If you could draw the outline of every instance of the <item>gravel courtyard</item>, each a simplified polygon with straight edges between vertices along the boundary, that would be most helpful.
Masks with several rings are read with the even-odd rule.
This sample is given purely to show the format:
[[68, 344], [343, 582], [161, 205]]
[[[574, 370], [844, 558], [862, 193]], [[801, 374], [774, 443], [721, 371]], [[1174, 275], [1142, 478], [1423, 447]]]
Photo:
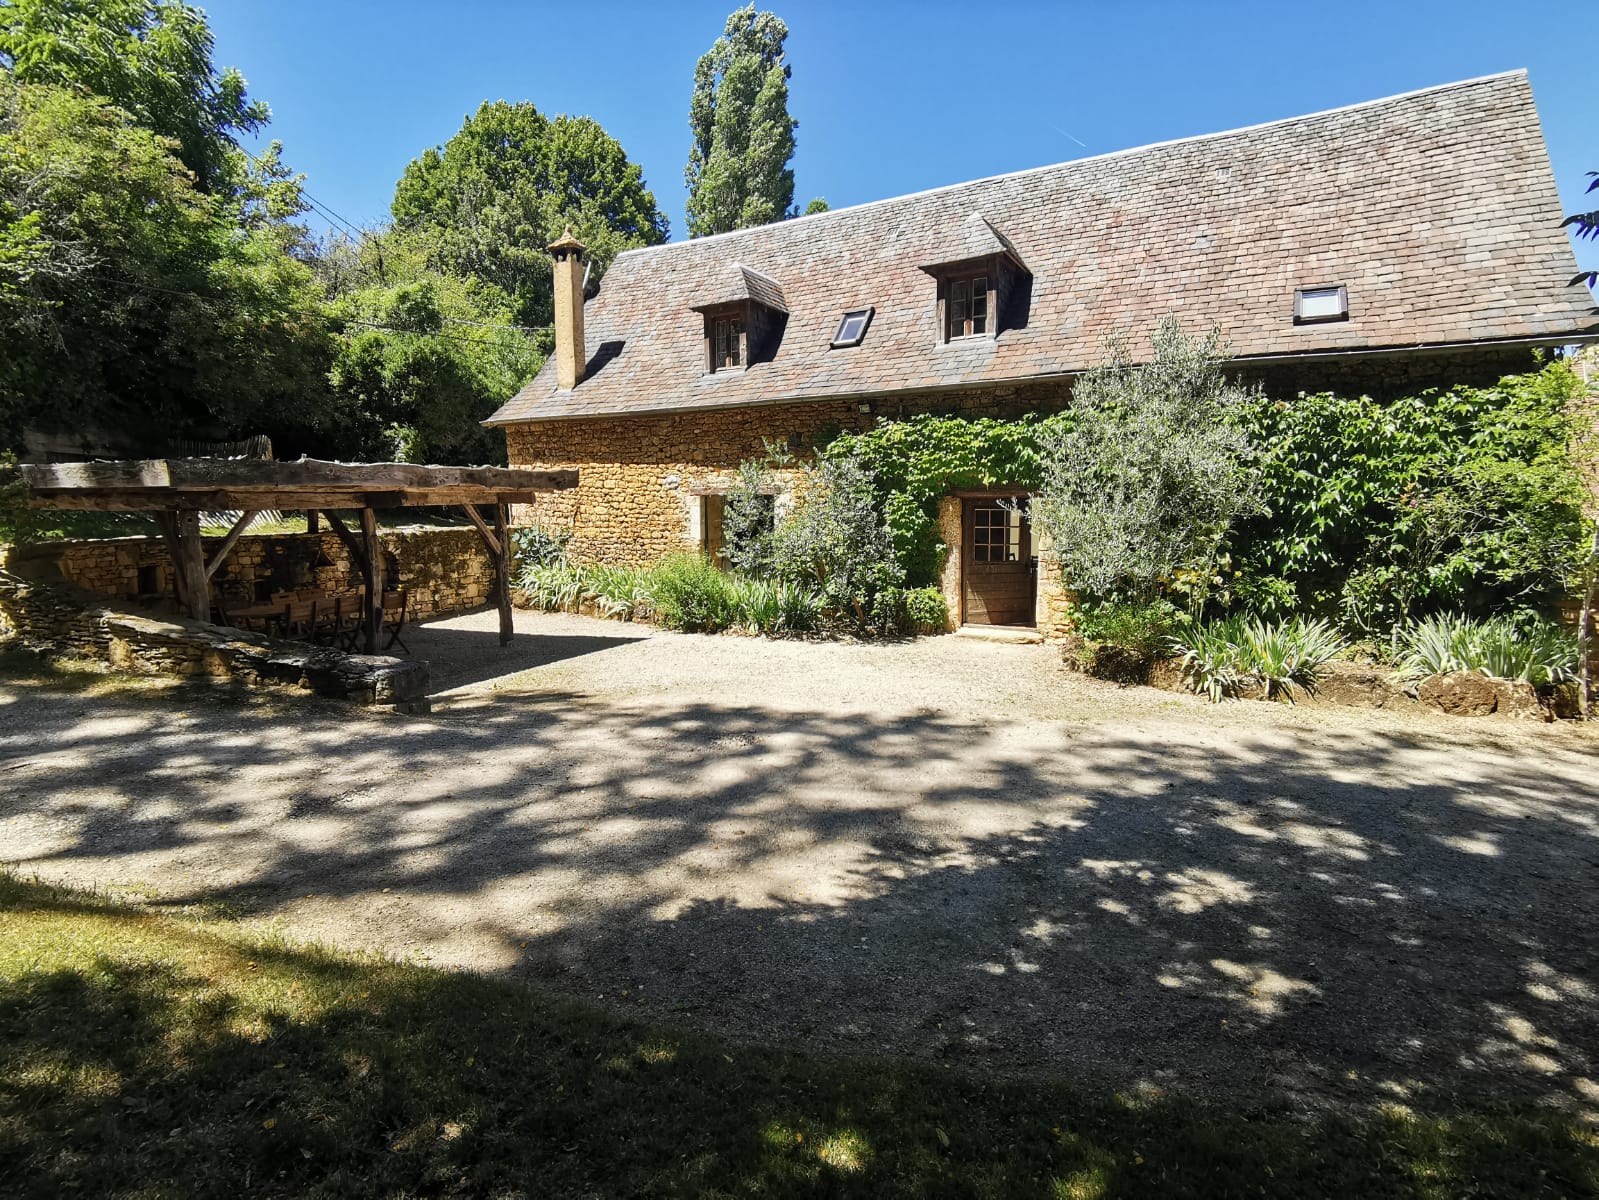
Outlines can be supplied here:
[[525, 977], [557, 991], [742, 1037], [789, 1040], [823, 1051], [894, 1054], [1294, 1106], [1498, 1097], [1599, 1111], [1599, 740], [1581, 728], [1238, 703], [1219, 707], [1149, 689], [1121, 689], [1065, 674], [1052, 650], [941, 637], [892, 646], [676, 635], [579, 617], [518, 613], [519, 641], [501, 652], [490, 613], [432, 623], [408, 639], [441, 686], [431, 717], [399, 717], [199, 686], [78, 687], [0, 677], [0, 863], [47, 879], [113, 889], [163, 905], [207, 905], [305, 937]]

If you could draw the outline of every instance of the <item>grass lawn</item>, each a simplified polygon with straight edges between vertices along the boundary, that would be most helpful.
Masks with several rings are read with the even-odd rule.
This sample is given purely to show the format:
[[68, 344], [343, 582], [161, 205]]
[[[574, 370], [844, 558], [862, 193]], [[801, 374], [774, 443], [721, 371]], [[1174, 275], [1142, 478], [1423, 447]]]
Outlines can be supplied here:
[[1594, 1195], [1599, 1189], [1599, 1131], [1553, 1113], [1484, 1110], [1420, 1116], [1393, 1109], [1354, 1118], [1212, 1109], [1168, 1097], [1111, 1095], [1067, 1084], [996, 1079], [949, 1069], [727, 1044], [552, 997], [522, 985], [251, 936], [222, 919], [163, 915], [0, 874], [0, 1196], [468, 1196], [793, 1195], [1458, 1197]]

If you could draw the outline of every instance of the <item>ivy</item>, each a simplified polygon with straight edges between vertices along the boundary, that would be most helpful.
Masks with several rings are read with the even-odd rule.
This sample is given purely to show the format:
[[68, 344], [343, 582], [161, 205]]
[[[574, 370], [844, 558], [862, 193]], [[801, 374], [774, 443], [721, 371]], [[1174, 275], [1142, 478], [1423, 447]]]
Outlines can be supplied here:
[[937, 520], [940, 499], [955, 490], [1008, 487], [1029, 490], [1037, 486], [1043, 473], [1039, 449], [1045, 430], [1065, 428], [1072, 420], [1069, 412], [1045, 418], [1030, 413], [1014, 421], [927, 415], [883, 423], [869, 432], [841, 435], [826, 446], [824, 457], [857, 459], [874, 478], [896, 555], [912, 587], [936, 582], [948, 548], [939, 540]]
[[[1528, 374], [1506, 377], [1491, 387], [1435, 390], [1388, 403], [1321, 393], [1284, 401], [1258, 397], [1246, 415], [1250, 441], [1262, 451], [1255, 465], [1265, 513], [1238, 524], [1223, 558], [1225, 586], [1212, 596], [1215, 606], [1282, 616], [1330, 617], [1352, 631], [1387, 631], [1426, 612], [1455, 610], [1478, 614], [1545, 609], [1566, 595], [1583, 543], [1583, 483], [1571, 450], [1576, 431], [1570, 409], [1582, 385], [1567, 364], [1556, 362]], [[1015, 421], [931, 416], [884, 422], [869, 432], [839, 435], [826, 446], [823, 457], [856, 459], [872, 477], [895, 553], [910, 585], [935, 583], [947, 549], [938, 538], [938, 502], [954, 490], [1006, 487], [1035, 491], [1043, 480], [1040, 448], [1073, 424], [1070, 411], [1050, 417], [1030, 415]]]
[[1582, 482], [1571, 452], [1575, 429], [1569, 406], [1581, 387], [1572, 369], [1558, 361], [1529, 374], [1505, 377], [1492, 387], [1434, 390], [1383, 405], [1366, 397], [1302, 396], [1291, 402], [1260, 401], [1252, 418], [1267, 514], [1244, 523], [1234, 535], [1235, 593], [1250, 608], [1278, 615], [1295, 612], [1338, 617], [1345, 626], [1368, 633], [1391, 629], [1421, 612], [1451, 609], [1479, 612], [1546, 607], [1564, 594], [1582, 540]]

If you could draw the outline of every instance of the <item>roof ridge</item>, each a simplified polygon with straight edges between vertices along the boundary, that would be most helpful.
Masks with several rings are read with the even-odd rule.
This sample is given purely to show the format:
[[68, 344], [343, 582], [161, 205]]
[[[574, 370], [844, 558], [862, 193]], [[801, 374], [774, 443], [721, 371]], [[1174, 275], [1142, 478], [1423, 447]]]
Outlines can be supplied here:
[[1179, 145], [1235, 136], [1268, 128], [1290, 125], [1431, 94], [1517, 77], [1526, 78], [1529, 72], [1523, 67], [1406, 91], [1378, 98], [1223, 130], [1158, 141], [1087, 156], [970, 179], [812, 214], [806, 214], [780, 221], [680, 241], [627, 249], [616, 255], [617, 259], [630, 256], [662, 253], [689, 246], [701, 246], [722, 239], [732, 238], [777, 226], [787, 227], [808, 220], [818, 221], [881, 205], [887, 205], [1001, 180], [1015, 178], [1081, 164], [1138, 154]]

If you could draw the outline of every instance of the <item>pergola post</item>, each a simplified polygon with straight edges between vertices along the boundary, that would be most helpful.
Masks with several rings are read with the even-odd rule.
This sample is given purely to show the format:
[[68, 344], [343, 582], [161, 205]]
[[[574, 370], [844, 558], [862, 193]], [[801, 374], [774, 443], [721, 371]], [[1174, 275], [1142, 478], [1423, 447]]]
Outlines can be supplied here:
[[174, 515], [176, 538], [176, 553], [174, 565], [181, 605], [192, 619], [208, 622], [211, 618], [210, 589], [200, 531], [198, 512], [190, 509], [179, 509]]
[[360, 519], [365, 560], [361, 563], [367, 600], [364, 640], [364, 654], [377, 654], [383, 611], [384, 563], [382, 549], [378, 539], [375, 511], [370, 507], [362, 507]]
[[496, 557], [496, 601], [499, 613], [500, 641], [501, 646], [510, 645], [514, 635], [514, 625], [511, 601], [511, 583], [512, 549], [508, 528], [508, 505], [498, 502], [495, 507], [495, 532], [498, 543], [498, 553]]
[[500, 626], [500, 645], [507, 645], [511, 642], [514, 630], [510, 594], [510, 567], [511, 549], [507, 527], [508, 507], [500, 501], [495, 506], [493, 531], [489, 528], [474, 504], [464, 504], [463, 508], [477, 530], [491, 560], [495, 565], [495, 594]]

